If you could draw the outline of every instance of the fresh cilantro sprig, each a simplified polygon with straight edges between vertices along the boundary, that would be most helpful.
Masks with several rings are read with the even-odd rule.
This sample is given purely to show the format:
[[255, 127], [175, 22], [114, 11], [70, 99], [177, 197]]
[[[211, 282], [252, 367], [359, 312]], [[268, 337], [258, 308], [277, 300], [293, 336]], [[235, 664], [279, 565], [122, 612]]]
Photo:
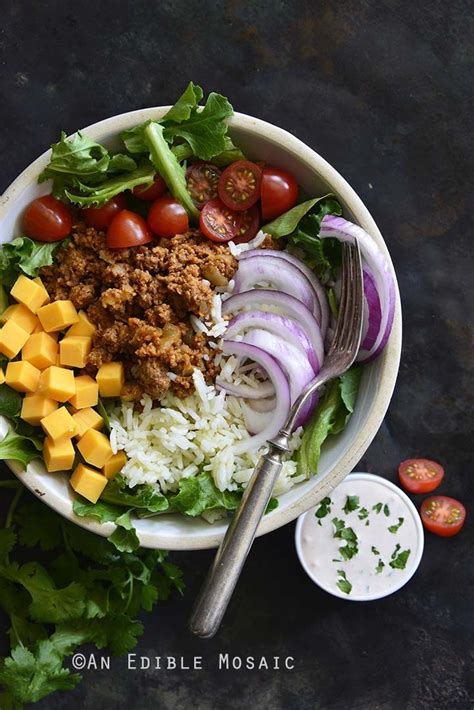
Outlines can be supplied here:
[[352, 585], [348, 579], [344, 570], [337, 570], [337, 573], [339, 576], [337, 583], [338, 588], [343, 592], [349, 595], [352, 589]]
[[355, 495], [353, 496], [347, 495], [345, 504], [343, 508], [343, 511], [347, 514], [354, 511], [358, 509], [360, 504], [359, 500], [359, 496]]
[[398, 523], [392, 525], [388, 527], [389, 532], [393, 534], [396, 534], [399, 529], [403, 524], [404, 523], [404, 519], [403, 517], [399, 517], [398, 519]]
[[332, 522], [335, 528], [333, 536], [336, 538], [344, 540], [346, 544], [340, 547], [339, 550], [341, 557], [345, 560], [349, 560], [357, 554], [359, 549], [358, 538], [353, 529], [345, 526], [345, 522], [341, 519], [333, 518]]
[[[109, 542], [65, 520], [35, 499], [18, 504], [24, 487], [14, 480], [0, 480], [0, 490], [15, 492], [4, 526], [0, 531], [0, 608], [9, 616], [11, 653], [0, 661], [0, 704], [2, 708], [20, 708], [24, 704], [36, 702], [56, 691], [74, 688], [82, 677], [65, 667], [65, 659], [84, 643], [92, 643], [98, 648], [106, 648], [113, 654], [124, 654], [132, 649], [143, 632], [143, 624], [135, 618], [142, 610], [150, 612], [155, 604], [168, 598], [173, 589], [183, 592], [183, 585], [180, 569], [166, 560], [166, 553], [156, 550], [120, 551]], [[37, 559], [40, 550], [47, 554], [50, 561], [47, 569]], [[29, 547], [31, 551], [31, 561], [24, 561]], [[120, 530], [127, 531], [127, 521], [123, 520]]]

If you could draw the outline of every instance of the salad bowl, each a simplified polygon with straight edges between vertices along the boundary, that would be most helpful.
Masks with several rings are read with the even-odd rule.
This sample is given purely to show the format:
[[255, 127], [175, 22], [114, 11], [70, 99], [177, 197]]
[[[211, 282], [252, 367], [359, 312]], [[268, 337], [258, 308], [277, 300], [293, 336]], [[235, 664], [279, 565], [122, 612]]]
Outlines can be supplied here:
[[[229, 132], [234, 141], [250, 159], [269, 162], [292, 173], [306, 193], [320, 195], [334, 193], [342, 205], [345, 217], [359, 225], [372, 237], [386, 258], [395, 283], [395, 308], [393, 326], [389, 340], [381, 356], [364, 368], [355, 410], [345, 430], [325, 443], [320, 461], [318, 474], [280, 496], [278, 507], [263, 517], [257, 534], [262, 535], [292, 521], [319, 501], [352, 470], [363, 455], [379, 429], [388, 407], [396, 381], [400, 361], [402, 324], [400, 300], [395, 274], [388, 250], [380, 232], [364, 203], [339, 173], [316, 152], [283, 129], [247, 115], [235, 113], [229, 122]], [[171, 514], [137, 520], [135, 526], [141, 544], [146, 547], [176, 550], [188, 550], [216, 547], [222, 540], [228, 521], [219, 520], [211, 524], [202, 519]], [[108, 537], [116, 526], [111, 523], [101, 524], [91, 519], [76, 516], [73, 511], [73, 494], [65, 476], [55, 473], [47, 473], [41, 461], [34, 460], [25, 469], [16, 462], [9, 462], [11, 469], [32, 492], [60, 514], [95, 533]], [[20, 216], [32, 200], [51, 191], [48, 182], [37, 184], [37, 178], [49, 161], [50, 151], [47, 151], [22, 172], [4, 193], [0, 205], [1, 243], [20, 235]], [[149, 119], [162, 117], [170, 107], [166, 106], [134, 111], [103, 120], [84, 129], [87, 136], [111, 149], [119, 148], [118, 137], [121, 132]], [[3, 420], [0, 425], [3, 434], [7, 429], [7, 421]]]

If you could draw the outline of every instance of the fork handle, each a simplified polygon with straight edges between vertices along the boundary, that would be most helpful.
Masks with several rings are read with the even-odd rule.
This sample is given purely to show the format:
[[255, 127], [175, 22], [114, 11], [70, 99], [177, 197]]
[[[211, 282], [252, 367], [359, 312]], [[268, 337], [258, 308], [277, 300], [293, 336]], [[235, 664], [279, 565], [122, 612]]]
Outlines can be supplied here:
[[268, 453], [260, 457], [253, 474], [245, 490], [238, 508], [232, 519], [197, 599], [192, 614], [189, 625], [190, 631], [199, 637], [208, 638], [214, 636], [219, 627], [252, 544], [259, 524], [268, 504], [275, 484], [282, 467], [282, 456], [284, 452], [279, 448], [271, 445]]

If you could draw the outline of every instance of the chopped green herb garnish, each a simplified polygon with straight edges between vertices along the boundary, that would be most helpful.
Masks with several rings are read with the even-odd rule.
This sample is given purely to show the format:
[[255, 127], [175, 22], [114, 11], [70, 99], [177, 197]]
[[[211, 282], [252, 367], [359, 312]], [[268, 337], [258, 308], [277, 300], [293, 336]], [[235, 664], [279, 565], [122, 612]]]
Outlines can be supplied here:
[[376, 569], [376, 573], [379, 574], [382, 572], [384, 567], [385, 567], [385, 563], [384, 563], [381, 558], [380, 560], [379, 558], [378, 563], [375, 569]]
[[398, 542], [397, 544], [394, 551], [391, 556], [392, 561], [396, 556], [397, 556], [398, 552], [401, 548], [401, 546]]
[[408, 549], [401, 552], [394, 558], [392, 556], [392, 560], [389, 565], [394, 569], [405, 569], [407, 561], [412, 550]]
[[352, 528], [345, 528], [345, 521], [335, 518], [332, 521], [335, 528], [334, 537], [346, 541], [346, 545], [340, 547], [339, 551], [343, 559], [348, 560], [350, 559], [358, 553], [358, 538]]
[[338, 570], [337, 572], [339, 576], [337, 583], [338, 588], [343, 592], [349, 595], [352, 589], [352, 584], [347, 580], [346, 573], [342, 570]]
[[386, 503], [383, 507], [383, 511], [385, 516], [388, 517], [390, 516], [390, 510], [388, 505]]
[[376, 504], [371, 508], [377, 513], [377, 514], [381, 512], [383, 504], [380, 502]]
[[324, 497], [321, 501], [319, 506], [315, 513], [315, 516], [320, 519], [324, 517], [330, 513], [331, 509], [331, 499], [328, 497]]
[[355, 495], [356, 496], [348, 496], [347, 495], [345, 504], [343, 508], [343, 511], [347, 514], [356, 510], [359, 506], [359, 497]]
[[380, 553], [378, 549], [374, 546], [373, 547], [372, 545], [371, 550], [374, 555], [380, 555]]
[[404, 522], [404, 518], [403, 517], [399, 517], [398, 519], [398, 523], [388, 527], [389, 532], [390, 532], [393, 534], [395, 534]]
[[367, 517], [368, 519], [369, 512], [366, 507], [362, 507], [359, 512], [358, 515], [359, 520], [365, 520]]

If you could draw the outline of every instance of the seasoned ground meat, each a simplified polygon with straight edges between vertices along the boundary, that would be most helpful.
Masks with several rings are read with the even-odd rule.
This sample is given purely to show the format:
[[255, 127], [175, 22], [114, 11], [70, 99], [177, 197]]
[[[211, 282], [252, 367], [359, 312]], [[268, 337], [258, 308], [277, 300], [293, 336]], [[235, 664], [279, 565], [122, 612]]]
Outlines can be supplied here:
[[[97, 328], [86, 368], [93, 376], [102, 364], [118, 359], [124, 363], [126, 383], [122, 397], [128, 400], [139, 400], [144, 391], [156, 399], [169, 390], [182, 398], [193, 391], [192, 370], [197, 366], [203, 371], [208, 381], [212, 381], [218, 372], [214, 362], [215, 352], [205, 335], [194, 333], [189, 316], [207, 317], [211, 308], [214, 288], [225, 286], [235, 273], [237, 262], [225, 244], [213, 243], [202, 237], [198, 231], [131, 249], [107, 249], [104, 233], [80, 224], [75, 226], [71, 240], [65, 248], [56, 252], [55, 264], [41, 269], [41, 276], [52, 299], [71, 299], [76, 308], [84, 310]], [[271, 241], [266, 247], [276, 247]]]

